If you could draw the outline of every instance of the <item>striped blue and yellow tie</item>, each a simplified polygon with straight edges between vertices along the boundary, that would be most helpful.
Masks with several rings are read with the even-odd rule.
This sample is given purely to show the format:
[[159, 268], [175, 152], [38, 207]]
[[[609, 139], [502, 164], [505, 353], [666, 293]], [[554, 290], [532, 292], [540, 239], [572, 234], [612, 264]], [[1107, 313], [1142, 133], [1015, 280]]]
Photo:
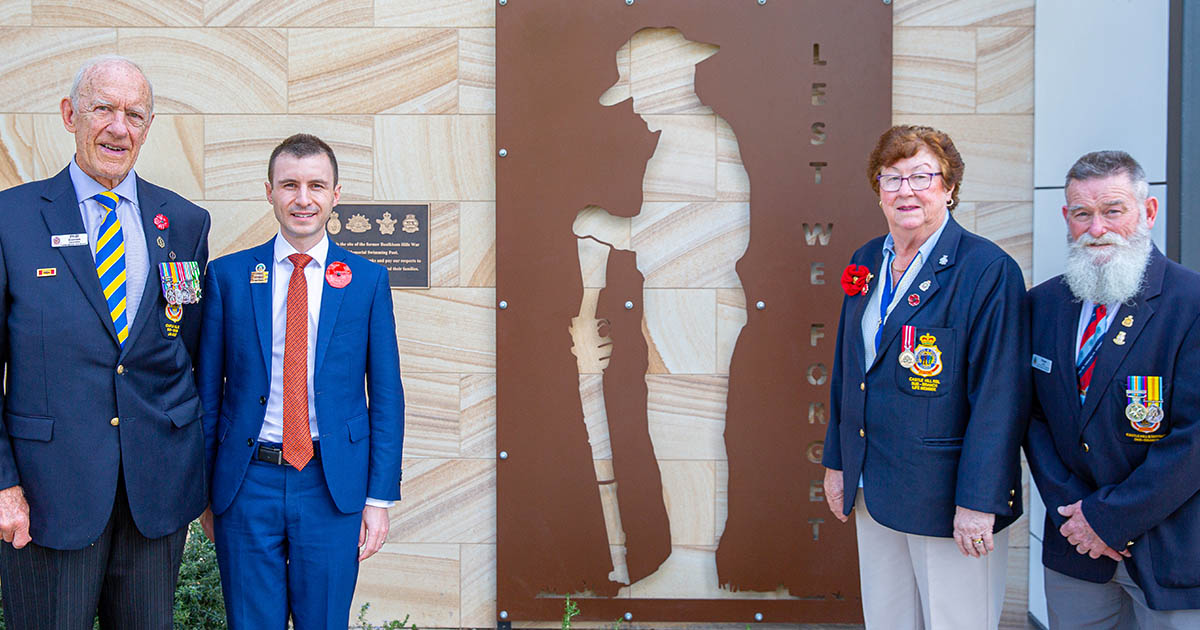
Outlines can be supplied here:
[[96, 244], [96, 267], [100, 282], [120, 344], [124, 345], [129, 333], [128, 319], [126, 313], [126, 272], [125, 249], [122, 230], [116, 211], [119, 201], [118, 195], [110, 191], [105, 191], [91, 197], [107, 210], [100, 228]]

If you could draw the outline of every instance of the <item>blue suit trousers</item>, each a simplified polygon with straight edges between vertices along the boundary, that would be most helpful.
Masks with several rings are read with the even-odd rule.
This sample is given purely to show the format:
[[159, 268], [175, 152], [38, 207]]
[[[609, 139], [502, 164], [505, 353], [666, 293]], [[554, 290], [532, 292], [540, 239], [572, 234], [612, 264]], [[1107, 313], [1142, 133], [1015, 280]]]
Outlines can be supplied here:
[[344, 514], [337, 509], [327, 488], [320, 460], [310, 461], [301, 472], [291, 466], [251, 460], [241, 487], [229, 508], [214, 518], [215, 539], [230, 630], [286, 630], [289, 613], [297, 630], [323, 630], [348, 627], [350, 608], [358, 572], [358, 542], [362, 512]]

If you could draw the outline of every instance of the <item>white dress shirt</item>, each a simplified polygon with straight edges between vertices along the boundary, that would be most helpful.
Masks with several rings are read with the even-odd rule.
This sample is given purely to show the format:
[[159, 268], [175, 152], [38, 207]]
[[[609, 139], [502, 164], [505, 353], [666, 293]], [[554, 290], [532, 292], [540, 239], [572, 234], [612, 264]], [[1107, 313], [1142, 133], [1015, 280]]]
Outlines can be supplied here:
[[[137, 193], [136, 176], [132, 170], [111, 191], [120, 197], [116, 211], [117, 218], [121, 225], [123, 242], [125, 247], [126, 283], [126, 316], [131, 332], [143, 295], [149, 271], [146, 237], [143, 230]], [[94, 261], [100, 226], [109, 210], [91, 197], [109, 190], [81, 170], [73, 157], [68, 169]]]
[[[313, 440], [318, 440], [319, 436], [313, 384], [316, 343], [329, 242], [328, 235], [323, 235], [321, 240], [307, 252], [298, 252], [279, 232], [274, 240], [273, 267], [270, 277], [272, 298], [271, 317], [272, 344], [269, 391], [264, 420], [259, 436], [261, 442], [282, 444], [283, 373], [287, 312], [287, 295], [294, 264], [287, 257], [295, 253], [305, 253], [312, 258], [304, 268], [307, 291], [307, 372], [306, 376], [310, 434]], [[369, 506], [388, 508], [395, 503], [368, 497], [365, 502]]]
[[272, 345], [269, 392], [264, 421], [259, 437], [260, 442], [282, 443], [283, 371], [287, 313], [287, 295], [294, 264], [287, 257], [296, 253], [305, 253], [312, 258], [304, 269], [307, 288], [308, 316], [306, 376], [310, 432], [314, 440], [320, 438], [316, 415], [313, 380], [315, 357], [315, 342], [319, 323], [320, 307], [324, 283], [324, 269], [329, 246], [328, 236], [323, 236], [320, 242], [306, 252], [299, 252], [279, 233], [274, 240], [273, 267], [270, 278], [272, 297], [271, 319]]

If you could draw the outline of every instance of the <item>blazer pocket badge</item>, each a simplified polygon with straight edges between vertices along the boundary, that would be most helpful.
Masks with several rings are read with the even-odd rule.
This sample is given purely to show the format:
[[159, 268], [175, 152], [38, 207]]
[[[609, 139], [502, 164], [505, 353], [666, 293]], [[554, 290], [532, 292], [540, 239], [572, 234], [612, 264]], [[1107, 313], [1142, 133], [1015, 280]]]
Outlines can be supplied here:
[[[910, 386], [913, 391], [930, 392], [937, 392], [940, 385], [940, 380], [936, 378], [943, 370], [942, 354], [937, 345], [937, 338], [928, 332], [920, 336], [918, 344], [911, 351], [911, 365], [907, 367], [914, 376], [909, 377]], [[904, 338], [910, 342], [915, 335], [915, 328], [910, 332], [906, 325]], [[902, 351], [901, 359], [902, 363], [907, 362]]]

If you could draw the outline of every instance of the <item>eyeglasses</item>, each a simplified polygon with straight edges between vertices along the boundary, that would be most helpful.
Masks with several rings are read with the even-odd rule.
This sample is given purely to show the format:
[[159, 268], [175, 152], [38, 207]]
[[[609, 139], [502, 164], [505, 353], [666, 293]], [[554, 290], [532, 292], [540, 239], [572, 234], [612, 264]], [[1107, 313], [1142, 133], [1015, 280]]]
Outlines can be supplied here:
[[897, 175], [881, 175], [876, 178], [879, 183], [881, 191], [894, 192], [900, 190], [902, 183], [907, 180], [911, 190], [916, 191], [928, 189], [932, 183], [934, 177], [943, 174], [939, 172], [931, 173], [918, 172], [905, 177]]

